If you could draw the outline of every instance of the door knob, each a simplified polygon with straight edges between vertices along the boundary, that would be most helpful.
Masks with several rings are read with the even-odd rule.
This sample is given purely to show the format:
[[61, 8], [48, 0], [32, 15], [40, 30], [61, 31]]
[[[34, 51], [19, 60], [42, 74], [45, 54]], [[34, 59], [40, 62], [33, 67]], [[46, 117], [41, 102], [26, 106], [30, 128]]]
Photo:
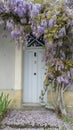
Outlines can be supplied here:
[[33, 74], [36, 75], [36, 73]]
[[44, 74], [46, 75], [46, 71]]
[[34, 52], [34, 57], [36, 57], [36, 52]]

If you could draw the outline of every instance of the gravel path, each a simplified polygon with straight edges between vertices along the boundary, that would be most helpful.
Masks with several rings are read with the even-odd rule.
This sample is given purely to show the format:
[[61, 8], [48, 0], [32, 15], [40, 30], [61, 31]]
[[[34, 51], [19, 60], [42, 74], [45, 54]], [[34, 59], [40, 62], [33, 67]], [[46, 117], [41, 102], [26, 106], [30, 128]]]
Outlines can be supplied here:
[[[73, 126], [68, 124], [64, 122], [60, 119], [58, 118], [56, 114], [50, 111], [44, 110], [43, 110], [35, 111], [37, 110], [33, 111], [24, 111], [18, 110], [14, 110], [10, 112], [9, 112], [7, 116], [7, 117], [4, 118], [2, 122], [3, 126], [8, 126], [3, 129], [4, 130], [61, 130], [61, 127], [65, 126], [66, 128], [66, 130], [73, 130]], [[17, 129], [18, 127], [20, 129]], [[16, 129], [14, 129], [15, 127]], [[14, 128], [11, 128], [12, 127]], [[30, 129], [31, 128], [33, 129]]]
[[[2, 129], [5, 130], [52, 130], [51, 128], [46, 128], [48, 129], [42, 128], [22, 128], [24, 129], [18, 128], [19, 129], [15, 128], [5, 127], [7, 128]], [[54, 129], [54, 130], [58, 130], [59, 129]], [[0, 130], [2, 130], [1, 128]]]
[[[50, 128], [45, 129], [43, 128], [22, 128], [24, 129], [18, 128], [19, 129], [15, 128], [5, 127], [7, 128], [2, 129], [5, 130], [53, 130]], [[59, 130], [55, 128], [54, 130]], [[2, 130], [1, 128], [0, 130]]]

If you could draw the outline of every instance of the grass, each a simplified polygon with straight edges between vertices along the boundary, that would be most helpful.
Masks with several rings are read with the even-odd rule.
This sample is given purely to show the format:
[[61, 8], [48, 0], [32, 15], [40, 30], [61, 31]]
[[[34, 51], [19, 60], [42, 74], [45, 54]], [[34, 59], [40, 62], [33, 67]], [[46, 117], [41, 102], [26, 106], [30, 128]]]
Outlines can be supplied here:
[[61, 130], [66, 130], [66, 128], [67, 127], [63, 126], [62, 125]]
[[63, 119], [63, 121], [69, 123], [69, 124], [73, 124], [73, 118], [68, 116], [65, 116]]

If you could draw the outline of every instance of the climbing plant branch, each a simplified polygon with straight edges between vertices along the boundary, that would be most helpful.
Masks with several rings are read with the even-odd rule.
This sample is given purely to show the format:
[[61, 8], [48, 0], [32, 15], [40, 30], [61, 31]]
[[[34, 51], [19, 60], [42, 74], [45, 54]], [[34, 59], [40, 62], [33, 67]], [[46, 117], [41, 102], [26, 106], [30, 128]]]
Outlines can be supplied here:
[[18, 46], [19, 46], [24, 43], [24, 41], [28, 35], [31, 31], [37, 40], [42, 34], [44, 39], [45, 45], [45, 61], [48, 69], [47, 73], [46, 78], [48, 82], [46, 83], [45, 81], [45, 86], [43, 91], [42, 92], [42, 100], [45, 93], [48, 90], [47, 87], [50, 83], [54, 82], [54, 89], [57, 90], [57, 100], [55, 110], [58, 112], [56, 113], [66, 114], [65, 106], [63, 96], [64, 92], [67, 88], [67, 87], [71, 85], [72, 82], [71, 69], [73, 69], [73, 25], [73, 10], [69, 5], [69, 3], [62, 0], [53, 2], [53, 1], [50, 2], [46, 1], [46, 2], [41, 4], [30, 2], [23, 0], [6, 0], [8, 1], [1, 0], [0, 3], [0, 26], [4, 25], [4, 29], [8, 30], [11, 34], [12, 40], [13, 38], [16, 42]]

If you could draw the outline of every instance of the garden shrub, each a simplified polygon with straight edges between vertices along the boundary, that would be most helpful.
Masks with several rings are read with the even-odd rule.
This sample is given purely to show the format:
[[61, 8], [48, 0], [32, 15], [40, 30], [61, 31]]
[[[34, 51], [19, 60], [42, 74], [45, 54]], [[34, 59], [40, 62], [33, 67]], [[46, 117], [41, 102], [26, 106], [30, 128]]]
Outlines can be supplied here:
[[9, 99], [9, 94], [6, 94], [6, 95], [2, 92], [0, 95], [0, 118], [7, 112], [9, 105], [11, 101], [11, 99]]

